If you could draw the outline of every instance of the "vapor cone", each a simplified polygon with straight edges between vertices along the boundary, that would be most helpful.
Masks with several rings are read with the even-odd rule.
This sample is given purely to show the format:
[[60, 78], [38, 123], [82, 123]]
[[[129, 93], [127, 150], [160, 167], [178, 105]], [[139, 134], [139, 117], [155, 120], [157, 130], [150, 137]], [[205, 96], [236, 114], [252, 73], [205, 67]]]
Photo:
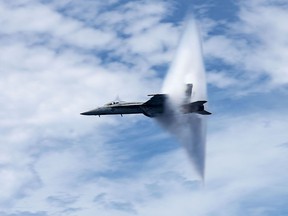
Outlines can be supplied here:
[[[198, 29], [194, 19], [190, 17], [186, 20], [184, 32], [180, 41], [174, 58], [163, 85], [162, 92], [168, 95], [168, 101], [166, 107], [165, 114], [157, 118], [161, 125], [170, 131], [174, 135], [175, 135], [182, 144], [186, 151], [200, 179], [204, 180], [205, 162], [206, 125], [205, 116], [193, 113], [187, 114], [183, 114], [181, 111], [181, 106], [185, 102], [191, 102], [201, 100], [207, 100], [207, 96], [205, 70], [203, 62], [201, 42]], [[186, 84], [193, 84], [192, 94], [189, 98], [185, 98], [185, 92]]]

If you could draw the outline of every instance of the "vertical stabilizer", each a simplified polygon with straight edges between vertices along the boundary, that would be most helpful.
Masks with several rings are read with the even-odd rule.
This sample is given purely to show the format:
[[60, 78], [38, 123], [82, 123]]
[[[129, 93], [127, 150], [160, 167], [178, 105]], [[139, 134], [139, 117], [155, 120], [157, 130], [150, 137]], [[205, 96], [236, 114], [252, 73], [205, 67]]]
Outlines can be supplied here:
[[184, 104], [186, 104], [191, 102], [192, 91], [193, 85], [192, 83], [191, 83], [187, 84], [186, 85], [185, 93]]

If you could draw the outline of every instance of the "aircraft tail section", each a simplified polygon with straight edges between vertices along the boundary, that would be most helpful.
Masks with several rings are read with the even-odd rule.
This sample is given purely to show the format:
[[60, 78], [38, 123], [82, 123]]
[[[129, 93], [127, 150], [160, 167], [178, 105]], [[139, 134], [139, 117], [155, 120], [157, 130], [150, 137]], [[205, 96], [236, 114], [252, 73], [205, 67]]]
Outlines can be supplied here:
[[192, 102], [191, 101], [192, 92], [193, 84], [191, 83], [187, 84], [186, 85], [185, 93], [184, 104]]
[[198, 101], [190, 103], [190, 106], [201, 106], [205, 104], [206, 103], [208, 102], [206, 101]]
[[205, 110], [204, 105], [207, 101], [196, 101], [191, 103], [185, 104], [183, 106], [183, 111], [185, 114], [190, 113], [196, 113], [204, 115], [210, 115], [211, 113]]
[[201, 111], [199, 111], [196, 113], [203, 115], [209, 115], [213, 114], [205, 110]]

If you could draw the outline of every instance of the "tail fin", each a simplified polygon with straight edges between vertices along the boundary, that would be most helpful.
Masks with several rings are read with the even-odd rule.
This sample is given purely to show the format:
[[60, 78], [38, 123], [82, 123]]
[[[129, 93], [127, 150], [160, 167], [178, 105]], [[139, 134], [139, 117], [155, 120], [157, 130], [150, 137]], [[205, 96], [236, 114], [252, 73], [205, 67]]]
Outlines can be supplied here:
[[196, 101], [191, 103], [185, 104], [182, 106], [183, 109], [183, 113], [196, 113], [204, 115], [210, 115], [211, 113], [205, 110], [204, 105], [207, 101]]
[[184, 104], [189, 103], [190, 103], [191, 99], [192, 93], [193, 84], [191, 83], [187, 84], [186, 85], [185, 96], [184, 100]]

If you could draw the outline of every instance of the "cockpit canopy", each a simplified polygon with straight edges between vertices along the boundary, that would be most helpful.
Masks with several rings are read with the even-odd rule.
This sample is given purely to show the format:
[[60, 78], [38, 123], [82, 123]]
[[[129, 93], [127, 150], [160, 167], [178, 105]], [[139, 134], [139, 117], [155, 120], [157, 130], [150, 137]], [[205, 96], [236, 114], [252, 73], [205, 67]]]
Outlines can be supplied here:
[[119, 104], [119, 101], [112, 101], [112, 102], [105, 104], [105, 106], [109, 106], [117, 104]]

